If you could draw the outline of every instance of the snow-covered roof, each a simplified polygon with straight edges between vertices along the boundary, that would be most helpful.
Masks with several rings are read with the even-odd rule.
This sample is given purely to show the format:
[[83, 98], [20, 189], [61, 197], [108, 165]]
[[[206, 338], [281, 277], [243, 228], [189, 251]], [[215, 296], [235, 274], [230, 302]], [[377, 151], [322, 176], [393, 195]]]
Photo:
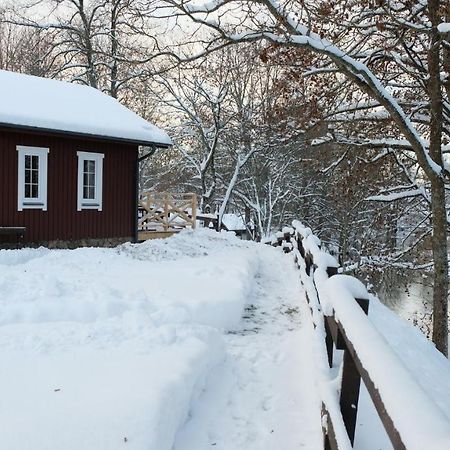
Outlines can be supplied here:
[[140, 144], [153, 144], [165, 146], [170, 145], [171, 141], [166, 133], [137, 115], [121, 104], [115, 99], [93, 88], [87, 86], [0, 70], [0, 126], [9, 126], [48, 130], [73, 134], [88, 135], [109, 139], [130, 141]]
[[228, 214], [224, 214], [222, 218], [222, 222], [229, 231], [237, 231], [246, 230], [246, 226], [243, 218], [242, 217], [232, 213], [226, 213]]

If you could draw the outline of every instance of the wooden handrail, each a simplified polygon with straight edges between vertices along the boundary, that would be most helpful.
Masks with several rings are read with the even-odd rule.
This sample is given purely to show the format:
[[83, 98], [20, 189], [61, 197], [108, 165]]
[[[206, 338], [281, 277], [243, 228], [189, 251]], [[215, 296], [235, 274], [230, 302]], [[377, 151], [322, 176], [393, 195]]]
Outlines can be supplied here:
[[[327, 293], [325, 289], [332, 282], [338, 282], [342, 276], [334, 278], [338, 271], [338, 265], [335, 259], [320, 248], [320, 240], [298, 222], [294, 224], [294, 228], [288, 227], [277, 233], [275, 237], [269, 244], [282, 248], [285, 253], [294, 252], [297, 267], [304, 272], [306, 279], [302, 276], [307, 298], [313, 318], [314, 326], [323, 326], [325, 339], [324, 345], [329, 367], [333, 366], [333, 350], [343, 350], [341, 391], [338, 405], [332, 405], [338, 407], [341, 414], [332, 413], [325, 400], [322, 404], [322, 419], [325, 450], [337, 450], [343, 448], [352, 448], [354, 443], [360, 386], [362, 379], [389, 438], [395, 450], [422, 449], [421, 444], [406, 444], [405, 438], [408, 434], [402, 419], [403, 428], [396, 424], [392, 412], [386, 405], [387, 398], [383, 398], [378, 385], [381, 378], [376, 379], [366, 365], [358, 350], [364, 348], [371, 351], [359, 341], [353, 341], [349, 334], [351, 322], [348, 317], [355, 317], [339, 310], [339, 321], [336, 317], [335, 304], [327, 304], [322, 296]], [[450, 423], [433, 401], [426, 396], [422, 389], [402, 364], [382, 337], [378, 343], [378, 356], [382, 355], [398, 369], [403, 368], [404, 377], [411, 387], [415, 387], [416, 400], [411, 400], [411, 405], [420, 398], [421, 404], [425, 404], [435, 420], [432, 424], [434, 433], [439, 435], [440, 442], [444, 443], [442, 448], [450, 448]], [[369, 319], [365, 318], [369, 312], [369, 299], [350, 294], [344, 308], [355, 314], [366, 328], [365, 332], [377, 337], [377, 333]], [[405, 410], [403, 415], [416, 424], [431, 423], [429, 418], [416, 411]], [[426, 424], [422, 424], [424, 433], [431, 440], [436, 437]], [[342, 441], [342, 433], [337, 433], [337, 429], [341, 429], [343, 424], [347, 435]], [[313, 288], [313, 293], [305, 284], [305, 279]], [[317, 320], [318, 312], [322, 318], [321, 322]], [[317, 303], [313, 305], [312, 296]]]

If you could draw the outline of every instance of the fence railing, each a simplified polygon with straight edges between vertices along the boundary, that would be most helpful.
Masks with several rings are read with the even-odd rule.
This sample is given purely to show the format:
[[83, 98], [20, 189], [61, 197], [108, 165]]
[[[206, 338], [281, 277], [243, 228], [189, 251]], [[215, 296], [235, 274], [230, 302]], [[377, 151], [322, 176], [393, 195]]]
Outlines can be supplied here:
[[333, 389], [323, 390], [322, 407], [322, 424], [325, 450], [340, 450], [353, 448], [356, 428], [361, 379], [365, 385], [380, 419], [395, 450], [439, 450], [450, 449], [450, 423], [442, 411], [426, 393], [377, 329], [369, 319], [370, 309], [369, 295], [364, 285], [355, 278], [338, 274], [338, 264], [336, 259], [322, 249], [320, 240], [298, 221], [294, 221], [292, 227], [288, 227], [277, 233], [271, 244], [282, 248], [285, 253], [293, 253], [295, 262], [300, 272], [316, 331], [322, 342], [325, 363], [331, 375], [335, 351], [343, 351], [340, 371], [342, 375], [339, 396]]
[[138, 230], [146, 232], [164, 232], [179, 231], [185, 228], [195, 228], [196, 224], [197, 208], [197, 196], [191, 193], [145, 192], [140, 195], [138, 207]]

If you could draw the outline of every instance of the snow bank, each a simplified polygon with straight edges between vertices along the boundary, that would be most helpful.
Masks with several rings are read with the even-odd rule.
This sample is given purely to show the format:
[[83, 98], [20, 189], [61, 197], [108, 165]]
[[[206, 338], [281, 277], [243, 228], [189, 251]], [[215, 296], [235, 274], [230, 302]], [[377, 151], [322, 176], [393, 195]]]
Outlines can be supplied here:
[[224, 358], [223, 330], [238, 329], [244, 305], [253, 288], [259, 258], [251, 243], [245, 243], [231, 236], [203, 230], [199, 232], [187, 232], [163, 241], [154, 241], [139, 245], [125, 245], [116, 249], [38, 250], [0, 250], [0, 345], [3, 363], [0, 369], [0, 420], [2, 424], [2, 447], [9, 450], [78, 449], [94, 450], [123, 448], [168, 450], [172, 448], [175, 434], [187, 418], [192, 401], [202, 389], [208, 375]]
[[0, 70], [0, 123], [4, 124], [54, 130], [136, 141], [142, 143], [151, 143], [167, 145], [171, 145], [171, 140], [165, 132], [143, 119], [111, 97], [94, 88], [82, 85]]
[[233, 233], [224, 232], [218, 233], [204, 228], [200, 228], [196, 230], [186, 229], [168, 239], [162, 239], [148, 240], [141, 244], [135, 244], [127, 243], [117, 247], [118, 254], [124, 254], [140, 260], [153, 261], [161, 261], [174, 260], [184, 258], [196, 258], [220, 253], [227, 249], [234, 248], [255, 248], [253, 243], [237, 239]]
[[33, 259], [43, 257], [51, 251], [49, 249], [42, 247], [37, 249], [30, 248], [26, 248], [19, 251], [12, 250], [8, 250], [0, 249], [0, 266], [4, 265], [9, 266], [19, 264], [23, 264]]
[[26, 322], [30, 323], [64, 321], [92, 322], [134, 313], [145, 314], [158, 325], [177, 316], [177, 322], [194, 322], [219, 328], [233, 328], [240, 321], [240, 315], [254, 271], [253, 254], [244, 250], [250, 246], [232, 236], [203, 230], [200, 232], [186, 232], [170, 239], [150, 241], [140, 245], [127, 244], [116, 249], [39, 250], [0, 251], [0, 262], [3, 274], [0, 280], [0, 292], [8, 293], [0, 298], [0, 324]]
[[222, 360], [223, 350], [218, 337], [175, 337], [172, 344], [160, 342], [151, 348], [137, 352], [131, 342], [127, 345], [113, 351], [93, 349], [86, 343], [78, 348], [66, 347], [64, 352], [56, 351], [50, 353], [22, 352], [1, 352], [7, 366], [0, 369], [2, 404], [6, 406], [0, 409], [0, 419], [2, 423], [2, 449], [14, 450], [62, 449], [66, 450], [93, 449], [121, 449], [126, 443], [126, 448], [137, 449], [171, 449], [175, 433], [187, 417], [192, 398], [202, 387], [206, 374]]

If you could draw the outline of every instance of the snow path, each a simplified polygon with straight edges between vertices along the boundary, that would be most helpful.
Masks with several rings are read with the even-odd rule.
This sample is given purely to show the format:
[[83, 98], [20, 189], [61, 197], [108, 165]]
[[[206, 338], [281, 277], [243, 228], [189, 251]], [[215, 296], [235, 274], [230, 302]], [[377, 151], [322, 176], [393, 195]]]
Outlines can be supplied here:
[[294, 268], [291, 258], [271, 248], [261, 247], [259, 251], [259, 264], [255, 279], [254, 289], [247, 303], [240, 330], [225, 334], [227, 354], [225, 362], [211, 372], [203, 391], [191, 406], [190, 419], [177, 435], [174, 450], [200, 450], [213, 448], [217, 450], [262, 450], [319, 449], [322, 445], [319, 396], [314, 379], [311, 350], [312, 328], [302, 286], [299, 279], [299, 273]]

